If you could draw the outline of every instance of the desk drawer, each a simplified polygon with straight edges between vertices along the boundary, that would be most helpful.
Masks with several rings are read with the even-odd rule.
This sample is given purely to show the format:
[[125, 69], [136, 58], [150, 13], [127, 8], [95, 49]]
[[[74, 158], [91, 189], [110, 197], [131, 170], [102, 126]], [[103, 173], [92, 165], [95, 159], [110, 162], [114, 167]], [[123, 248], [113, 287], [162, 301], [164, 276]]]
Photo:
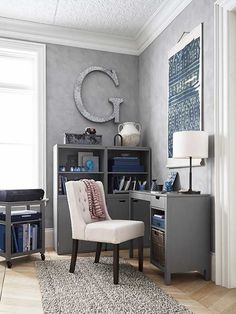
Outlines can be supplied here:
[[163, 209], [165, 209], [165, 197], [161, 196], [153, 196], [155, 195], [151, 196], [151, 206], [153, 207], [157, 207]]

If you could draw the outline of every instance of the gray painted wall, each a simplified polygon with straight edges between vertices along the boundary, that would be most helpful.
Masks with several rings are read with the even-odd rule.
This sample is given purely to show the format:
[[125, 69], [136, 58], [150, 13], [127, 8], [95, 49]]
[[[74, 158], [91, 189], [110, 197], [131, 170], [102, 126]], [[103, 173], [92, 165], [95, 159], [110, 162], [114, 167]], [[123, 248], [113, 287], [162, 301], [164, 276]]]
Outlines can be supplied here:
[[120, 118], [121, 121], [138, 121], [138, 57], [120, 54], [68, 47], [57, 45], [47, 45], [47, 195], [50, 199], [47, 207], [46, 216], [46, 227], [53, 227], [52, 216], [53, 215], [52, 208], [53, 199], [52, 190], [52, 180], [53, 176], [52, 169], [52, 165], [53, 145], [63, 143], [63, 133], [68, 132], [83, 133], [85, 127], [89, 126], [97, 128], [97, 134], [103, 134], [103, 145], [113, 145], [113, 137], [117, 132], [117, 125], [112, 121], [100, 124], [91, 122], [85, 119], [78, 111], [75, 105], [73, 97], [73, 89], [75, 81], [80, 72], [89, 66], [93, 65], [97, 65], [116, 70], [121, 85], [117, 89], [109, 77], [101, 73], [97, 72], [87, 77], [84, 83], [83, 96], [87, 109], [98, 114], [112, 112], [112, 105], [108, 103], [108, 98], [113, 96], [125, 98], [122, 106]]
[[[139, 109], [140, 121], [143, 127], [143, 144], [152, 147], [153, 167], [153, 177], [158, 178], [158, 182], [163, 182], [165, 179], [169, 170], [166, 166], [167, 162], [167, 113], [168, 91], [168, 52], [178, 41], [184, 31], [186, 32], [190, 31], [201, 23], [204, 23], [203, 28], [203, 42], [204, 74], [203, 129], [210, 133], [210, 156], [206, 161], [206, 165], [202, 167], [194, 167], [193, 172], [193, 188], [204, 193], [214, 194], [213, 187], [213, 143], [214, 121], [214, 111], [213, 98], [214, 89], [213, 84], [214, 72], [213, 74], [214, 66], [213, 60], [214, 52], [214, 0], [193, 0], [189, 5], [161, 34], [139, 57]], [[188, 188], [188, 169], [183, 168], [181, 169], [175, 169], [179, 172], [180, 184], [182, 188]], [[212, 247], [214, 250], [214, 243]]]
[[[96, 128], [98, 134], [103, 134], [105, 145], [113, 145], [113, 135], [117, 132], [117, 126], [112, 121], [102, 124], [92, 123], [85, 119], [76, 109], [73, 98], [73, 88], [77, 75], [85, 68], [91, 65], [99, 65], [116, 70], [120, 81], [120, 87], [116, 89], [111, 80], [103, 74], [97, 73], [92, 75], [85, 81], [84, 96], [87, 108], [97, 113], [111, 111], [112, 107], [107, 101], [108, 97], [114, 96], [123, 97], [125, 101], [121, 110], [121, 121], [140, 121], [143, 127], [143, 145], [151, 146], [153, 157], [153, 175], [160, 182], [164, 181], [169, 171], [166, 167], [167, 157], [167, 119], [168, 73], [168, 52], [177, 42], [184, 31], [190, 31], [202, 22], [204, 23], [204, 87], [203, 122], [204, 129], [210, 133], [210, 155], [204, 167], [194, 167], [193, 172], [193, 188], [198, 189], [205, 193], [214, 194], [213, 187], [213, 128], [214, 124], [213, 91], [213, 33], [214, 21], [213, 6], [214, 0], [194, 0], [139, 57], [55, 45], [47, 45], [47, 192], [50, 199], [47, 209], [46, 218], [46, 227], [52, 227], [52, 148], [55, 143], [63, 143], [63, 133], [68, 132], [82, 132], [86, 126], [92, 126]], [[188, 188], [188, 169], [178, 169], [182, 188]], [[214, 224], [212, 224], [212, 234], [214, 234]], [[214, 240], [212, 236], [213, 242], [212, 247], [214, 250]]]

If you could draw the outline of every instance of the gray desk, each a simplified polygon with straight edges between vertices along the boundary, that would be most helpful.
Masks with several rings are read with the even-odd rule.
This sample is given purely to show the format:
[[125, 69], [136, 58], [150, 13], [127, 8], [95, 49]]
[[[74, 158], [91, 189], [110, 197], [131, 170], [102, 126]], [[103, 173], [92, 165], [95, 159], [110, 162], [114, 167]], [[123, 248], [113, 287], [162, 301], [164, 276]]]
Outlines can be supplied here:
[[[133, 204], [134, 200], [143, 200], [149, 203], [149, 207], [144, 207], [150, 220], [150, 231], [148, 229], [150, 241], [150, 262], [156, 266], [164, 272], [166, 285], [171, 283], [171, 273], [180, 273], [192, 271], [197, 271], [203, 275], [206, 280], [210, 280], [210, 196], [202, 194], [196, 195], [189, 195], [177, 193], [166, 193], [168, 194], [152, 193], [149, 191], [130, 191], [129, 196], [129, 219], [134, 219], [134, 214]], [[165, 224], [164, 228], [154, 226], [152, 222], [152, 216], [155, 214], [160, 214], [164, 216]], [[159, 252], [160, 247], [158, 242], [155, 237], [155, 233], [161, 234], [163, 241], [163, 246]], [[130, 249], [129, 253], [131, 258], [133, 257], [133, 241], [130, 241]], [[162, 263], [159, 262], [159, 254], [165, 254], [162, 258]]]

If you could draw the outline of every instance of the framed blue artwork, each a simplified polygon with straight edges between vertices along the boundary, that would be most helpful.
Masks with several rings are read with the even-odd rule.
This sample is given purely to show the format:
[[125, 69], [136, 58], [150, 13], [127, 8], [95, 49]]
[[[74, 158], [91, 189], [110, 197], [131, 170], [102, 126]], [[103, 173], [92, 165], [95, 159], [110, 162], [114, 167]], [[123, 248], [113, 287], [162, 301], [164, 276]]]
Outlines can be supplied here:
[[[171, 168], [180, 167], [186, 167], [190, 165], [188, 159], [173, 159], [173, 133], [178, 131], [191, 130], [201, 130], [202, 126], [202, 68], [202, 24], [201, 24], [191, 32], [184, 36], [178, 44], [171, 49], [168, 55], [169, 69], [169, 83], [168, 106], [168, 158], [167, 167]], [[193, 159], [193, 165], [200, 165], [201, 159]]]

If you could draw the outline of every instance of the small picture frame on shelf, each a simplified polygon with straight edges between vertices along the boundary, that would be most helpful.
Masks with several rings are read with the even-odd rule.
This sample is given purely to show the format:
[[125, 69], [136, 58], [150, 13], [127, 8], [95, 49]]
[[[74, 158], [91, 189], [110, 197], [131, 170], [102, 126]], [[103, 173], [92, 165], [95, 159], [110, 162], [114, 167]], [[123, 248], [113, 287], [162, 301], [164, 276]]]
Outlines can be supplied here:
[[93, 156], [93, 152], [79, 151], [78, 154], [78, 165], [79, 167], [83, 167], [84, 166], [83, 159], [85, 157], [89, 157]]
[[83, 164], [86, 170], [86, 171], [91, 172], [99, 172], [99, 157], [97, 156], [84, 156], [83, 159]]
[[173, 190], [173, 186], [178, 173], [178, 172], [173, 171], [171, 172], [170, 172], [167, 179], [164, 183], [163, 191], [168, 192], [172, 192]]

